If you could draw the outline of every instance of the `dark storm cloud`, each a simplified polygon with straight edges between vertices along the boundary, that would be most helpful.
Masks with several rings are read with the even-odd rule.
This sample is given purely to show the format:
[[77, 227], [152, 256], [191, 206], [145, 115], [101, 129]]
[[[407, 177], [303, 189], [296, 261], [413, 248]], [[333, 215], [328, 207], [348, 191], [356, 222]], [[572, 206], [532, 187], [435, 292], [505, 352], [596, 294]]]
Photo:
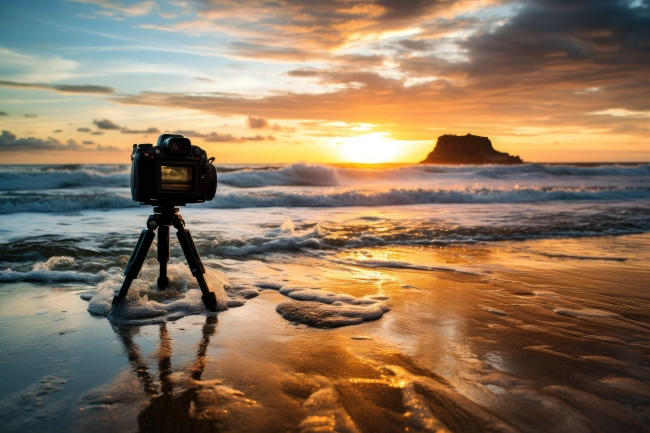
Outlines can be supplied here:
[[156, 134], [160, 132], [158, 128], [154, 127], [150, 127], [144, 130], [132, 130], [125, 127], [121, 129], [121, 133], [126, 134]]
[[0, 116], [7, 116], [8, 114], [8, 113], [4, 111], [0, 111]]
[[600, 0], [536, 0], [527, 2], [525, 8], [505, 25], [493, 33], [474, 36], [461, 45], [468, 50], [471, 61], [466, 70], [473, 76], [482, 77], [516, 73], [523, 74], [547, 70], [552, 73], [548, 80], [571, 78], [606, 83], [617, 77], [628, 76], [648, 70], [650, 63], [650, 8], [631, 8], [628, 1]]
[[122, 128], [110, 120], [106, 119], [102, 119], [100, 120], [96, 119], [92, 122], [100, 129], [111, 130], [118, 130]]
[[[519, 95], [528, 92], [538, 98], [552, 96], [549, 92], [564, 92], [564, 99], [574, 99], [573, 93], [593, 87], [601, 92], [598, 96], [609, 93], [608, 99], [618, 99], [619, 103], [637, 109], [648, 109], [650, 98], [644, 93], [645, 104], [637, 105], [627, 100], [628, 92], [624, 91], [615, 96], [624, 86], [633, 86], [643, 93], [647, 91], [647, 72], [650, 67], [650, 9], [646, 7], [630, 8], [630, 1], [594, 0], [530, 0], [522, 3], [519, 13], [502, 26], [491, 32], [481, 32], [458, 43], [468, 61], [450, 62], [434, 55], [409, 56], [401, 59], [401, 67], [408, 75], [447, 77], [451, 79], [462, 78], [467, 89], [497, 92], [514, 91]], [[425, 47], [425, 41], [401, 41], [401, 45], [413, 49]]]
[[19, 88], [53, 90], [62, 93], [79, 93], [102, 94], [114, 93], [116, 90], [110, 87], [93, 85], [67, 85], [47, 84], [25, 83], [6, 81], [0, 81], [0, 86]]

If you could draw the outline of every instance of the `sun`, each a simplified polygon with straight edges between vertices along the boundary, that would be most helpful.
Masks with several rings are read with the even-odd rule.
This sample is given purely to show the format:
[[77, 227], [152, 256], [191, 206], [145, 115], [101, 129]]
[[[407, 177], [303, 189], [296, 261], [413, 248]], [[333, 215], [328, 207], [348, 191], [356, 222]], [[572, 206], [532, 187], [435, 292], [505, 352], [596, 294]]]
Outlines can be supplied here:
[[339, 146], [342, 158], [347, 162], [364, 163], [378, 163], [393, 162], [401, 154], [402, 142], [389, 138], [385, 132], [375, 132], [354, 137], [345, 137], [332, 140], [331, 144]]

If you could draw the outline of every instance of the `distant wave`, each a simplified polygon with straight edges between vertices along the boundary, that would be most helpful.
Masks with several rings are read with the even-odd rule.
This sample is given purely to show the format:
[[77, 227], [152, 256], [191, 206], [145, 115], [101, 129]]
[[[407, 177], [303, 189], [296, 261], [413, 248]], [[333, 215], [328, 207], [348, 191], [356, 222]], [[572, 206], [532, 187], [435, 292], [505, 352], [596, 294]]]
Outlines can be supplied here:
[[[509, 166], [453, 166], [413, 165], [394, 168], [347, 168], [316, 164], [297, 163], [282, 167], [278, 166], [260, 167], [256, 166], [218, 167], [219, 183], [239, 188], [249, 188], [279, 186], [348, 186], [362, 185], [369, 182], [382, 182], [398, 187], [401, 182], [415, 181], [424, 186], [435, 186], [439, 179], [454, 179], [460, 182], [482, 182], [486, 179], [516, 181], [551, 181], [555, 185], [558, 180], [565, 179], [575, 182], [583, 179], [602, 179], [605, 185], [611, 185], [613, 178], [616, 184], [625, 184], [625, 178], [635, 183], [645, 176], [650, 182], [650, 164], [631, 165], [606, 165], [591, 167], [532, 164]], [[24, 168], [17, 166], [0, 167], [0, 191], [18, 191], [94, 187], [129, 187], [129, 165], [62, 165], [58, 166], [31, 166]]]
[[[218, 193], [214, 200], [199, 206], [220, 209], [257, 208], [276, 207], [297, 208], [371, 206], [398, 206], [423, 204], [502, 203], [525, 203], [567, 201], [612, 201], [650, 199], [650, 187], [613, 187], [607, 188], [587, 187], [585, 188], [526, 188], [512, 189], [490, 188], [424, 189], [396, 189], [380, 192], [363, 192], [355, 190], [340, 192], [307, 193], [276, 191], [242, 191]], [[115, 209], [138, 206], [128, 196], [118, 195], [103, 192], [94, 194], [25, 194], [11, 193], [0, 196], [0, 214], [23, 212], [69, 212], [96, 209]]]
[[93, 170], [77, 170], [67, 171], [21, 171], [23, 172], [10, 171], [0, 172], [0, 191], [18, 191], [41, 190], [71, 188], [82, 187], [129, 187], [129, 173], [104, 173]]

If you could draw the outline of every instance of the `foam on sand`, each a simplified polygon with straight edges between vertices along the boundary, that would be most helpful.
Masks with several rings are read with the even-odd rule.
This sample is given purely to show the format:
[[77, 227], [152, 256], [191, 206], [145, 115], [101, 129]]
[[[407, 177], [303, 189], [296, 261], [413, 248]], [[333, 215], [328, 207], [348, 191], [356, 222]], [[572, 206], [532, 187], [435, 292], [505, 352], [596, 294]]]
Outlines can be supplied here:
[[390, 309], [385, 303], [386, 298], [376, 299], [369, 297], [358, 298], [345, 294], [338, 294], [317, 289], [289, 288], [282, 288], [279, 292], [295, 300], [279, 304], [275, 310], [284, 318], [289, 321], [319, 328], [332, 328], [360, 324], [364, 322], [380, 319]]
[[[156, 286], [156, 281], [158, 274], [158, 263], [154, 262], [152, 266], [144, 266], [138, 279], [134, 280], [127, 296], [120, 304], [112, 305], [113, 296], [120, 289], [124, 276], [120, 273], [111, 274], [110, 278], [99, 285], [89, 302], [88, 309], [90, 313], [106, 316], [114, 323], [140, 325], [158, 323], [171, 320], [176, 320], [187, 315], [206, 314], [206, 309], [201, 299], [202, 294], [192, 274], [184, 263], [169, 263], [168, 268], [168, 274], [170, 281], [170, 286], [164, 290], [159, 290]], [[230, 298], [226, 292], [227, 278], [223, 273], [212, 269], [207, 269], [205, 278], [211, 291], [216, 294], [218, 311], [223, 311], [229, 308], [243, 305], [246, 301], [240, 297]], [[89, 294], [84, 294], [83, 299], [87, 299]]]

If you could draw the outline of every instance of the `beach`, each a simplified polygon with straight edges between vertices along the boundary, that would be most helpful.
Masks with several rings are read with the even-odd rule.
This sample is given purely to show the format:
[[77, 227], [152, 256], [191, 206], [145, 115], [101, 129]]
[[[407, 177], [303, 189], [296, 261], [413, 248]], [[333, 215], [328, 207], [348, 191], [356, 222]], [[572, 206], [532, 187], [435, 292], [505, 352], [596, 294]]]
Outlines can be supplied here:
[[211, 289], [217, 294], [219, 312], [207, 313], [174, 235], [169, 273], [172, 285], [163, 292], [155, 287], [158, 266], [155, 243], [124, 304], [116, 308], [109, 303], [122, 278], [123, 269], [152, 208], [131, 202], [128, 187], [128, 165], [6, 166], [0, 170], [0, 340], [0, 423], [5, 431], [273, 431], [591, 432], [650, 431], [650, 168], [647, 164], [582, 167], [572, 165], [470, 166], [405, 165], [370, 167], [295, 164], [272, 166], [219, 166], [219, 190], [213, 202], [180, 208], [206, 266]]

